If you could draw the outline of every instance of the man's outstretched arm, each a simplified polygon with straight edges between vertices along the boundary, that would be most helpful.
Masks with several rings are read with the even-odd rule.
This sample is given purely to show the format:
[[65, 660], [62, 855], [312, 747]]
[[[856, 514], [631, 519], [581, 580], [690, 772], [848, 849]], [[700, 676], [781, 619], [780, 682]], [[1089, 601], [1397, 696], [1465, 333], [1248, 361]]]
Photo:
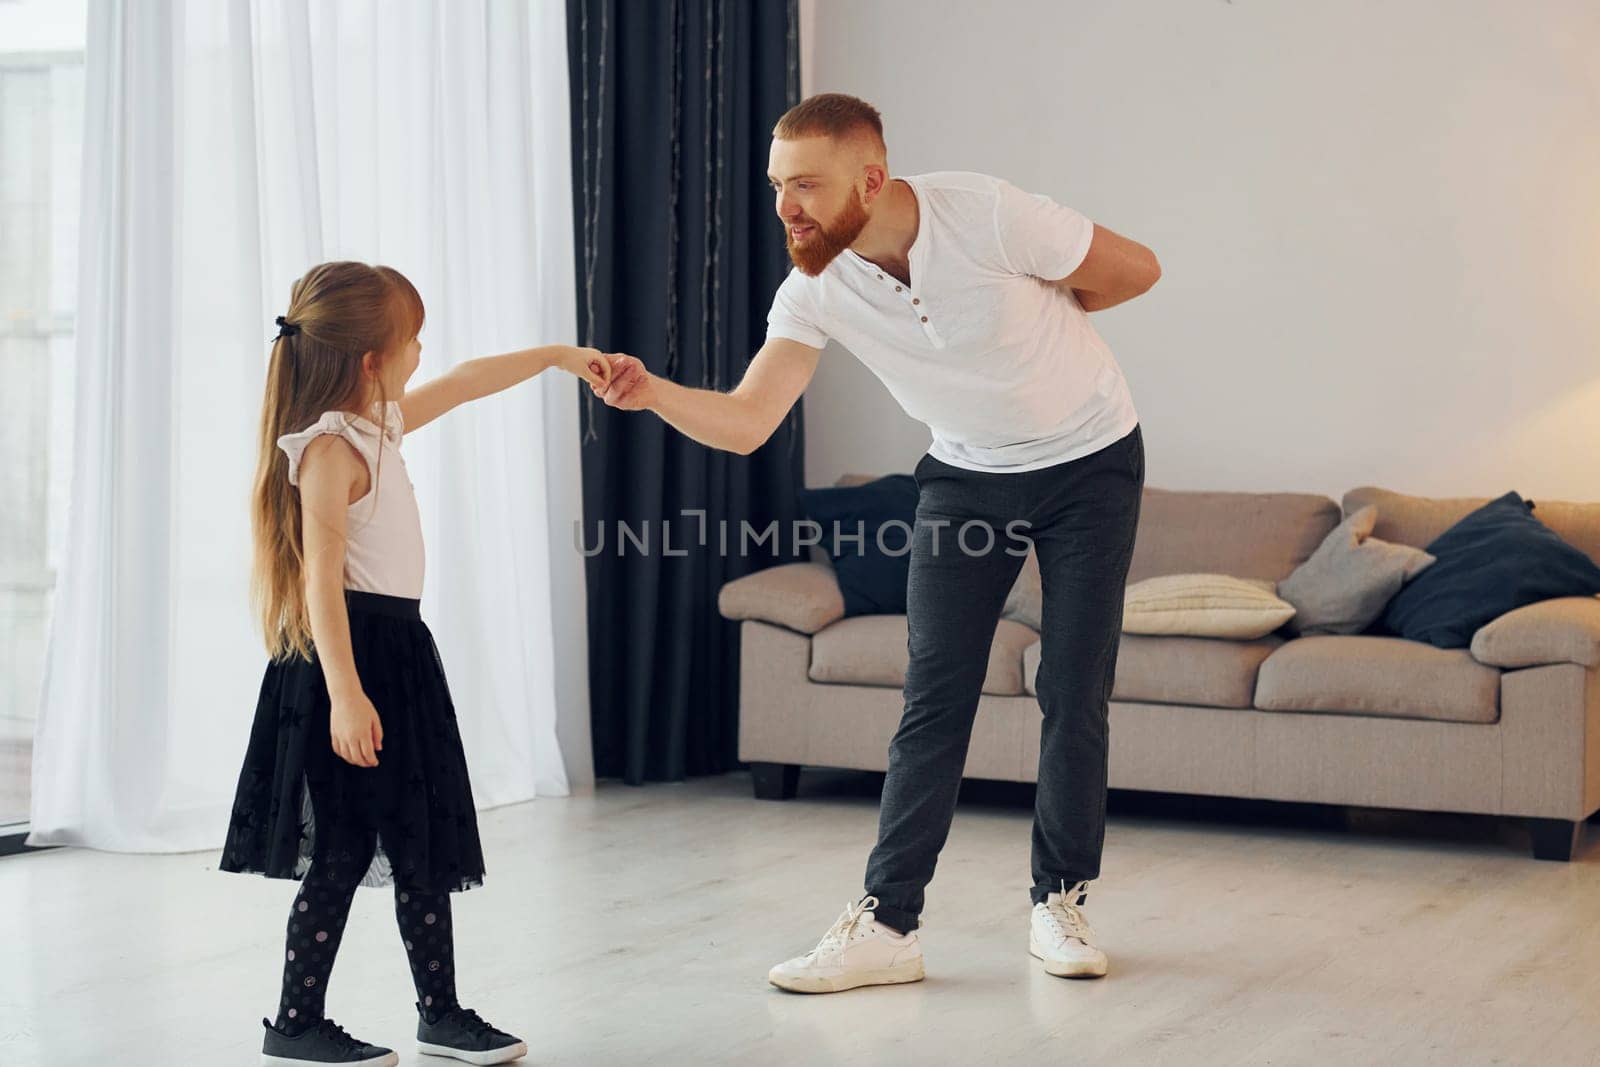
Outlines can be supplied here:
[[769, 438], [804, 391], [815, 372], [821, 350], [784, 338], [770, 338], [751, 362], [738, 386], [729, 393], [687, 387], [651, 374], [635, 356], [607, 355], [613, 367], [610, 385], [595, 391], [609, 406], [623, 410], [651, 410], [683, 434], [710, 447], [749, 455]]

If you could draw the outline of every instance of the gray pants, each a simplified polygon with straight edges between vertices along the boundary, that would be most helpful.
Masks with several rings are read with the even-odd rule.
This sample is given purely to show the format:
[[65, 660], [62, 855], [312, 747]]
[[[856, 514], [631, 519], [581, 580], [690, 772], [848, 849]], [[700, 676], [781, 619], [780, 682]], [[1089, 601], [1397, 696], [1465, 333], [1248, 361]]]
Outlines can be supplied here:
[[[892, 742], [881, 804], [879, 836], [866, 868], [865, 889], [879, 900], [876, 918], [897, 930], [914, 929], [951, 825], [995, 628], [1023, 561], [1007, 525], [1034, 542], [1042, 580], [1041, 661], [1035, 685], [1043, 718], [1032, 841], [1032, 901], [1041, 903], [1050, 891], [1098, 876], [1104, 837], [1109, 703], [1116, 663], [1126, 581], [1141, 502], [1144, 473], [1143, 437], [1137, 426], [1128, 436], [1090, 456], [1034, 471], [1006, 475], [968, 471], [924, 455], [914, 471], [920, 489], [908, 580], [909, 658], [902, 719]], [[984, 523], [994, 534], [988, 551]]]

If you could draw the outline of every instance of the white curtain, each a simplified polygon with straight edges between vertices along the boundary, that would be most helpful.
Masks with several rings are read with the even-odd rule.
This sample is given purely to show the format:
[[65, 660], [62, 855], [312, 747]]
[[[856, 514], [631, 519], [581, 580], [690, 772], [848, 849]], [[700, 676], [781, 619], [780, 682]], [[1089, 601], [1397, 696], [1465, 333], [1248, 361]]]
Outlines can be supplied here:
[[[415, 281], [429, 308], [420, 381], [467, 357], [575, 338], [565, 15], [562, 1], [101, 0], [91, 5], [87, 65], [76, 450], [68, 544], [58, 588], [35, 751], [31, 841], [133, 851], [201, 849], [220, 846], [265, 659], [248, 611], [249, 492], [266, 355], [292, 281], [314, 262], [348, 257], [395, 266]], [[424, 609], [449, 673], [479, 804], [486, 808], [589, 784], [583, 585], [571, 531], [580, 514], [576, 379], [553, 373], [458, 411], [407, 439], [404, 449], [422, 505], [429, 560]]]

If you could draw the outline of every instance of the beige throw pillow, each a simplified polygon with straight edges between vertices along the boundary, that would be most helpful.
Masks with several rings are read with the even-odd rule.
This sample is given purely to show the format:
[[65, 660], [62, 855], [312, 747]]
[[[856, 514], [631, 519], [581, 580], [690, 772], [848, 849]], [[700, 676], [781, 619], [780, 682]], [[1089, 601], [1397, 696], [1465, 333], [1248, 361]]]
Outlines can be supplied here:
[[1175, 635], [1252, 640], [1271, 634], [1296, 614], [1293, 606], [1275, 595], [1275, 583], [1269, 580], [1245, 579], [1216, 574], [1179, 574], [1154, 577], [1131, 585], [1126, 590], [1123, 632], [1148, 635]]

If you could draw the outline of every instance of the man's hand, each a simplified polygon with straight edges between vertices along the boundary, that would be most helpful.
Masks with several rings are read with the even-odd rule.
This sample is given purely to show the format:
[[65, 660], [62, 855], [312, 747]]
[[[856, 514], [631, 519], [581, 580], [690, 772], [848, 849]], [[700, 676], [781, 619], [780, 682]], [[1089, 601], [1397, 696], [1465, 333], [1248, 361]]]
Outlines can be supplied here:
[[596, 395], [601, 397], [608, 406], [622, 410], [640, 410], [654, 408], [658, 397], [658, 379], [647, 371], [639, 358], [623, 354], [608, 354], [603, 357], [610, 363], [610, 382], [603, 388], [594, 388]]

